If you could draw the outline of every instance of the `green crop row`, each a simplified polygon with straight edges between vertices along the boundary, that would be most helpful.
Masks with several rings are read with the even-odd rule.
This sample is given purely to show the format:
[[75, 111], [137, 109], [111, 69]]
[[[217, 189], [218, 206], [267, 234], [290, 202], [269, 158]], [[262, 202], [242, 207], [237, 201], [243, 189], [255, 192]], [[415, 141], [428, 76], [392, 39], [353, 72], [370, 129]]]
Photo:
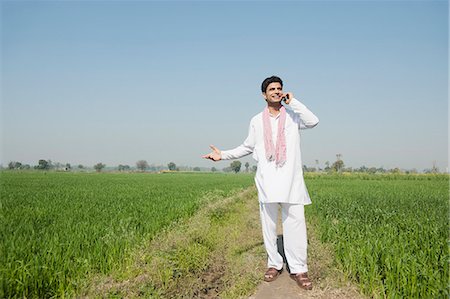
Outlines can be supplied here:
[[253, 184], [252, 175], [198, 174], [126, 174], [11, 172], [1, 172], [0, 193], [0, 298], [16, 297], [39, 298], [74, 296], [93, 275], [100, 273], [105, 274], [122, 265], [125, 257], [142, 242], [150, 240], [155, 234], [175, 221], [189, 217], [195, 212], [210, 193], [227, 196]]
[[370, 176], [335, 176], [307, 178], [307, 184], [314, 204], [306, 211], [319, 224], [322, 241], [333, 244], [337, 260], [346, 274], [352, 279], [358, 282], [362, 291], [369, 296], [376, 298], [448, 298], [449, 264], [448, 246], [449, 184], [448, 176], [385, 176]]

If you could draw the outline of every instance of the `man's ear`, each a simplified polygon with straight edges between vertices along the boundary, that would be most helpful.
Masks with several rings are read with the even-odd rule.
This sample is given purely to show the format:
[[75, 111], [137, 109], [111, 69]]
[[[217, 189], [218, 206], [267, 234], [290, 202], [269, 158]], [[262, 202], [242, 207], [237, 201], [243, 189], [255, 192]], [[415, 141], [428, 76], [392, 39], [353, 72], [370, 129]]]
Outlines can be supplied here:
[[265, 92], [263, 92], [262, 95], [265, 100], [267, 100], [267, 97]]

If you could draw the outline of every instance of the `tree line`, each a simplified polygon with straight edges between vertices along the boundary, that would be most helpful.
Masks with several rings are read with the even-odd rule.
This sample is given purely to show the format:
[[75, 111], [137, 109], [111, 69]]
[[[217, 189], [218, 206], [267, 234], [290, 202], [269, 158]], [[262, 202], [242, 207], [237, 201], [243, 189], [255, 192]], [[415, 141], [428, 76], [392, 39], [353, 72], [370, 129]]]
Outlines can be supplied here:
[[[346, 167], [344, 162], [338, 153], [336, 161], [331, 164], [327, 161], [324, 168], [319, 167], [319, 161], [316, 160], [316, 167], [303, 166], [303, 172], [309, 172], [332, 173], [352, 172], [376, 174], [377, 173], [419, 173], [416, 169], [403, 170], [399, 168], [386, 169], [382, 167], [370, 167], [362, 166], [358, 168]], [[168, 170], [171, 171], [204, 171], [216, 172], [220, 171], [214, 166], [210, 168], [192, 167], [179, 167], [173, 162], [168, 163], [167, 167], [162, 165], [149, 165], [146, 160], [140, 160], [136, 162], [134, 169], [129, 165], [120, 164], [112, 169], [122, 172], [135, 171], [145, 171], [156, 172]], [[30, 170], [28, 169], [45, 170], [70, 171], [75, 169], [80, 170], [85, 170], [90, 168], [80, 164], [74, 167], [69, 163], [52, 162], [51, 160], [40, 159], [37, 165], [33, 166], [16, 161], [9, 161], [7, 169], [12, 170]], [[232, 172], [236, 173], [243, 172], [256, 172], [257, 166], [255, 165], [251, 166], [248, 161], [244, 164], [245, 170], [242, 167], [242, 163], [238, 160], [233, 160], [228, 167], [221, 168], [223, 172]], [[92, 167], [95, 171], [100, 172], [106, 168], [106, 164], [99, 162]], [[424, 173], [440, 173], [434, 161], [432, 168], [423, 170]]]

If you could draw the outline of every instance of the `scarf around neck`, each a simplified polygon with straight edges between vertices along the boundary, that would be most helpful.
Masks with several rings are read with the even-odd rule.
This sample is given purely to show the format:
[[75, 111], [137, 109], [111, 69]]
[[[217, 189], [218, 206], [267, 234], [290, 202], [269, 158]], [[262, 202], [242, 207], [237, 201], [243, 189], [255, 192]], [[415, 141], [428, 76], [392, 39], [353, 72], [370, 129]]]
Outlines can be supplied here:
[[286, 111], [285, 107], [281, 107], [280, 112], [278, 123], [277, 141], [275, 147], [272, 138], [272, 129], [270, 120], [270, 116], [268, 107], [266, 107], [263, 112], [263, 124], [264, 142], [267, 161], [271, 161], [275, 160], [277, 167], [282, 167], [286, 161], [286, 146], [285, 129]]

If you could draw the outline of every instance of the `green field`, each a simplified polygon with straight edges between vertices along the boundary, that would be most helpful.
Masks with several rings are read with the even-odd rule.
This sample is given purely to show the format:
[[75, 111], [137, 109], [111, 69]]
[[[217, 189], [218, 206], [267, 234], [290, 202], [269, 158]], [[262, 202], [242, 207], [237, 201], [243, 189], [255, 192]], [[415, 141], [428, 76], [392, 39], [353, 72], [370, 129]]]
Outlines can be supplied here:
[[[253, 184], [253, 175], [202, 174], [171, 173], [163, 174], [146, 174], [26, 172], [3, 171], [1, 175], [0, 206], [0, 298], [11, 297], [45, 298], [77, 295], [96, 274], [106, 274], [121, 268], [127, 257], [162, 230], [177, 221], [191, 217], [208, 199], [229, 196]], [[448, 176], [413, 175], [307, 175], [306, 180], [313, 204], [306, 209], [308, 221], [317, 226], [322, 241], [332, 244], [338, 265], [350, 278], [359, 284], [363, 292], [376, 298], [448, 298], [448, 223], [449, 183]]]
[[352, 279], [358, 282], [362, 291], [370, 296], [384, 298], [448, 298], [449, 269], [448, 256], [449, 177], [445, 175], [354, 175], [349, 177], [341, 176], [329, 176], [311, 177], [307, 183], [314, 203], [308, 211], [320, 228], [322, 241], [333, 243], [337, 260], [346, 274]]
[[207, 200], [209, 194], [224, 196], [253, 184], [253, 177], [248, 175], [200, 174], [147, 174], [77, 173], [1, 172], [0, 237], [0, 298], [11, 297], [33, 297], [40, 298], [56, 296], [73, 296], [83, 285], [85, 279], [97, 273], [108, 273], [116, 267], [120, 267], [124, 257], [138, 245], [151, 238], [163, 228], [175, 221], [191, 216], [198, 208], [202, 201]]

